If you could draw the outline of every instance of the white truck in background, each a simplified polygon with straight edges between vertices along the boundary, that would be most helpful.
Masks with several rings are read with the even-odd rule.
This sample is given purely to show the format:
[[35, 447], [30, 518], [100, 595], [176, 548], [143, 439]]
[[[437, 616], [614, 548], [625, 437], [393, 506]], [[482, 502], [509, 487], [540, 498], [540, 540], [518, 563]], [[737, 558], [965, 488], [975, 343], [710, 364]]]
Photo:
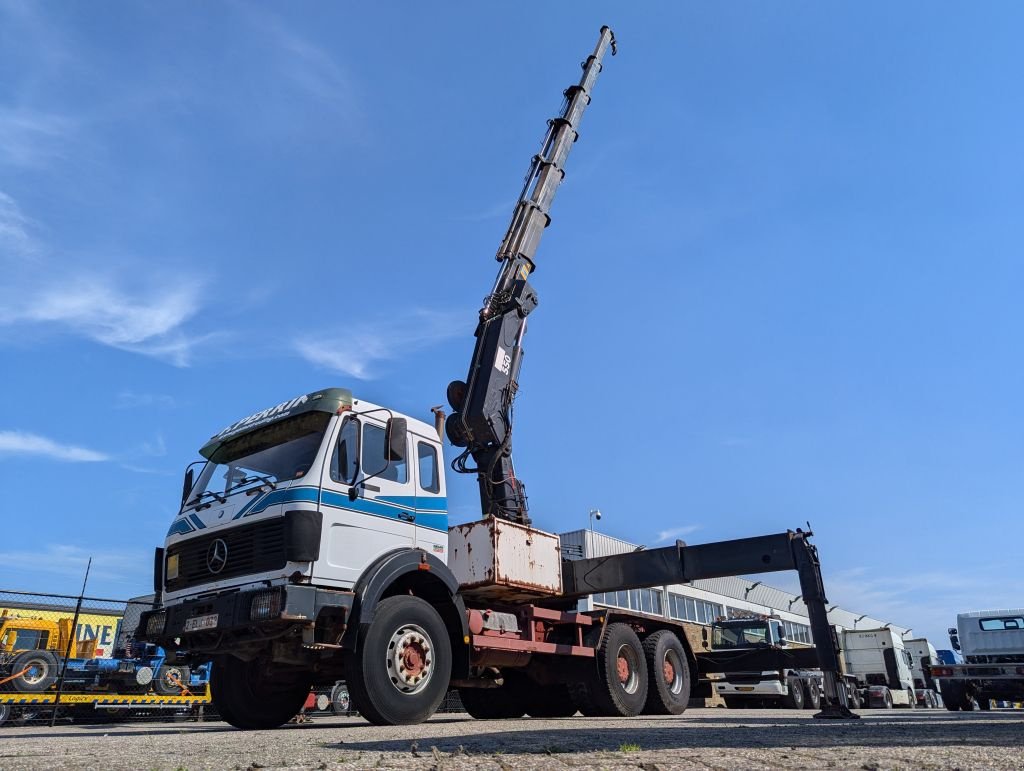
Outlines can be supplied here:
[[967, 612], [957, 615], [957, 627], [949, 629], [951, 645], [964, 656], [964, 664], [936, 663], [930, 667], [930, 675], [940, 683], [946, 708], [951, 711], [981, 709], [990, 710], [992, 700], [1015, 702], [1024, 701], [1024, 608]]
[[938, 654], [934, 646], [925, 638], [915, 638], [904, 641], [905, 647], [909, 653], [911, 660], [911, 668], [918, 707], [937, 708], [943, 706], [941, 691], [938, 682], [931, 676], [930, 667], [939, 662]]
[[727, 707], [731, 709], [760, 706], [774, 706], [792, 709], [818, 709], [821, 702], [822, 688], [822, 674], [820, 670], [795, 666], [765, 670], [753, 664], [753, 658], [747, 655], [773, 650], [781, 657], [808, 649], [813, 646], [787, 641], [783, 624], [778, 616], [753, 615], [748, 617], [718, 620], [711, 625], [709, 645], [712, 656], [729, 656], [730, 660], [727, 671], [707, 674], [713, 690], [723, 697]]
[[869, 630], [843, 630], [842, 635], [842, 648], [846, 674], [856, 680], [862, 704], [871, 708], [889, 709], [895, 706], [913, 707], [917, 704], [911, 658], [901, 637], [888, 628]]

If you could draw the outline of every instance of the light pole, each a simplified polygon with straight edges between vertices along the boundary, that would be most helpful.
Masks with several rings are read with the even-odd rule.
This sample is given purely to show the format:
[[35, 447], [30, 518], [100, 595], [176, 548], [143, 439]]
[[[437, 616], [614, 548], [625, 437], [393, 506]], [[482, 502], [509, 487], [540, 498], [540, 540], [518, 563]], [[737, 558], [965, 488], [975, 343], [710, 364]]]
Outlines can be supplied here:
[[599, 509], [594, 508], [589, 511], [589, 534], [587, 550], [587, 557], [594, 557], [593, 551], [594, 549], [594, 520], [601, 520], [602, 514]]

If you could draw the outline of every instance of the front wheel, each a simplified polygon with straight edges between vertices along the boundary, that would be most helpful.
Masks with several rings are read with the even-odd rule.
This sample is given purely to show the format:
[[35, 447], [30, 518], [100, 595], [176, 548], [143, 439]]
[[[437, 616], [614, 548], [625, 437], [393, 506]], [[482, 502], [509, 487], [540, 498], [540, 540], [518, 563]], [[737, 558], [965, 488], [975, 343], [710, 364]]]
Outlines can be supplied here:
[[387, 598], [378, 604], [373, 620], [360, 634], [358, 649], [346, 666], [347, 681], [354, 706], [368, 721], [377, 725], [413, 724], [423, 722], [435, 712], [446, 694], [451, 675], [452, 661], [451, 645], [446, 628], [438, 612], [427, 601], [414, 596], [400, 595]]
[[16, 675], [10, 679], [10, 689], [20, 692], [37, 693], [46, 691], [55, 684], [58, 677], [60, 666], [56, 655], [48, 650], [29, 650], [16, 656], [11, 665], [11, 671]]
[[787, 682], [787, 687], [788, 693], [783, 697], [782, 702], [784, 707], [790, 709], [803, 709], [805, 701], [803, 685], [797, 677], [790, 677]]
[[164, 665], [159, 668], [157, 676], [153, 681], [153, 689], [156, 694], [167, 696], [179, 696], [183, 694], [183, 688], [187, 688], [191, 675], [188, 666], [170, 665]]
[[300, 711], [309, 693], [311, 677], [301, 677], [273, 676], [266, 665], [260, 660], [245, 662], [232, 656], [223, 656], [215, 662], [211, 672], [210, 687], [213, 704], [222, 718], [234, 727], [245, 730], [275, 728], [286, 723]]

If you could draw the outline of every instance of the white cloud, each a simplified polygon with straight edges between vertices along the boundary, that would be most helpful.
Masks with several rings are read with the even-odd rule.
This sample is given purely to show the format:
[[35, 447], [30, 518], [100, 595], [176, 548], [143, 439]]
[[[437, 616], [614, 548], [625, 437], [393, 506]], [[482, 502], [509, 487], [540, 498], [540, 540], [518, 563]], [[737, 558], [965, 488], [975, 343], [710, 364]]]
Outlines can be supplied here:
[[163, 284], [157, 287], [128, 291], [102, 275], [72, 279], [59, 277], [60, 283], [56, 285], [12, 287], [5, 298], [0, 296], [0, 325], [32, 323], [55, 326], [109, 346], [158, 358], [179, 366], [188, 366], [194, 346], [207, 338], [189, 338], [180, 327], [200, 309], [198, 284]]
[[72, 445], [60, 444], [49, 439], [32, 433], [17, 431], [0, 431], [0, 454], [40, 456], [56, 460], [74, 462], [96, 462], [109, 460], [109, 456], [101, 452]]
[[0, 164], [9, 166], [33, 168], [43, 166], [64, 155], [66, 140], [74, 129], [73, 121], [60, 115], [21, 108], [0, 107]]
[[700, 529], [701, 525], [690, 525], [659, 531], [654, 541], [655, 544], [663, 543], [667, 541], [674, 541], [694, 532]]
[[[39, 248], [31, 230], [34, 223], [23, 213], [15, 199], [0, 190], [0, 258], [29, 256], [38, 252]], [[0, 146], [2, 146], [2, 138], [0, 138]]]
[[422, 347], [465, 333], [472, 328], [470, 315], [420, 310], [398, 321], [383, 321], [374, 325], [356, 325], [333, 339], [321, 336], [296, 341], [295, 348], [299, 355], [317, 366], [362, 380], [370, 380], [377, 377], [379, 365]]

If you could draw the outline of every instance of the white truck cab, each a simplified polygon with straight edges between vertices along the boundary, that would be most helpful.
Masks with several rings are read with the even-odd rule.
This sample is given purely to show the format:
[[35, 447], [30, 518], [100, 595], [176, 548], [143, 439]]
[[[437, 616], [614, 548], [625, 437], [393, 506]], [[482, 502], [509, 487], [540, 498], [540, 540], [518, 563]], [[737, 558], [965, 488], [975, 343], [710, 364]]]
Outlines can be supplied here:
[[868, 630], [843, 630], [842, 647], [847, 675], [854, 677], [864, 693], [863, 701], [868, 706], [878, 708], [891, 708], [895, 706], [914, 707], [917, 702], [912, 669], [913, 659], [900, 636], [889, 628]]

